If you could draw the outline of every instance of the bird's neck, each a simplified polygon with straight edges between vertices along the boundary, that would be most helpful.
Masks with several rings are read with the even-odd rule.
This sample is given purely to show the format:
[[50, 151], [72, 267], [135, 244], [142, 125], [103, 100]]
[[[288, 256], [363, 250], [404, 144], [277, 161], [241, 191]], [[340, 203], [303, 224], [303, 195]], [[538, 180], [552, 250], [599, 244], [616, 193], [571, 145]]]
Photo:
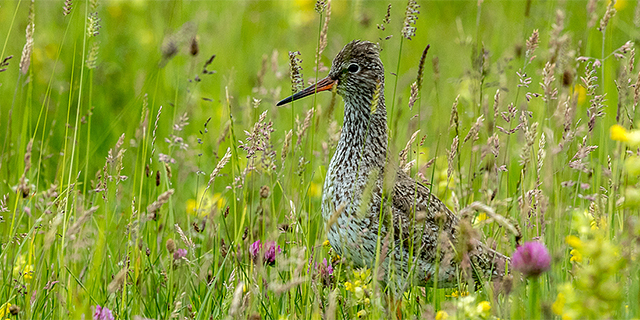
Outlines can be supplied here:
[[[384, 89], [381, 88], [379, 94], [375, 95], [371, 92], [360, 95], [356, 94], [348, 94], [344, 95], [345, 106], [344, 121], [342, 132], [335, 156], [345, 160], [344, 166], [357, 166], [364, 169], [378, 169], [383, 170], [385, 165], [387, 148], [387, 128], [386, 111], [384, 99]], [[377, 103], [373, 103], [374, 96], [377, 96]]]

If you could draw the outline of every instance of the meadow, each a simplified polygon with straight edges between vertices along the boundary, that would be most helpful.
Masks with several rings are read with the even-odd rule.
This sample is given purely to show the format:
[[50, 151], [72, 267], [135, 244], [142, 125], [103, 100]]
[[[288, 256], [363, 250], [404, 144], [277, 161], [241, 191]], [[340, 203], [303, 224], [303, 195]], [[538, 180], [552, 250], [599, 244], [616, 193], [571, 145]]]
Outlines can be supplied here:
[[[467, 231], [509, 257], [532, 241], [548, 250], [549, 264], [532, 273], [516, 266], [507, 277], [475, 283], [462, 279], [456, 289], [408, 286], [401, 303], [402, 319], [637, 319], [640, 315], [640, 179], [640, 130], [635, 119], [640, 98], [640, 74], [635, 61], [635, 41], [640, 35], [640, 1], [595, 1], [386, 1], [34, 1], [0, 1], [0, 319], [391, 319], [397, 316], [376, 270], [357, 268], [330, 248], [320, 209], [324, 176], [339, 137], [344, 113], [342, 98], [326, 91], [278, 108], [277, 101], [327, 75], [332, 59], [346, 43], [356, 38], [379, 43], [385, 67], [390, 159], [427, 186], [470, 226]], [[548, 257], [531, 256], [528, 267]]]

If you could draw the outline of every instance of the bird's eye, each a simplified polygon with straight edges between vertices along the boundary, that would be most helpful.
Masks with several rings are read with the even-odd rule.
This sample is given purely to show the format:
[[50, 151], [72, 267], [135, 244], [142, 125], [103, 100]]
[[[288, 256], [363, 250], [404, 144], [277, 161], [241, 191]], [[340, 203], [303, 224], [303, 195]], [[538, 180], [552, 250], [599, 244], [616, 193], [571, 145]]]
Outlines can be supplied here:
[[350, 72], [354, 73], [359, 71], [360, 69], [359, 65], [358, 65], [354, 63], [353, 63], [349, 65], [347, 69]]

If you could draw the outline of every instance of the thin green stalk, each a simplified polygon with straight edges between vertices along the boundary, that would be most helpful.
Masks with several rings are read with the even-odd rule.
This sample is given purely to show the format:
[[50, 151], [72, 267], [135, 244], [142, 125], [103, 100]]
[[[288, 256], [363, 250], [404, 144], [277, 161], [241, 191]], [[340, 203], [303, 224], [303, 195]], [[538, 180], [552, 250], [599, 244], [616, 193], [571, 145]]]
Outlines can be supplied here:
[[[395, 75], [395, 80], [394, 84], [393, 97], [391, 111], [389, 115], [389, 128], [394, 123], [393, 120], [396, 101], [396, 97], [398, 81], [399, 76], [398, 76], [400, 68], [400, 65], [402, 54], [403, 43], [404, 37], [401, 37], [400, 42], [400, 44], [398, 54], [398, 58]], [[392, 131], [394, 134], [397, 129], [398, 128], [394, 128], [393, 127]], [[389, 137], [389, 141], [393, 141], [393, 140], [390, 133]]]

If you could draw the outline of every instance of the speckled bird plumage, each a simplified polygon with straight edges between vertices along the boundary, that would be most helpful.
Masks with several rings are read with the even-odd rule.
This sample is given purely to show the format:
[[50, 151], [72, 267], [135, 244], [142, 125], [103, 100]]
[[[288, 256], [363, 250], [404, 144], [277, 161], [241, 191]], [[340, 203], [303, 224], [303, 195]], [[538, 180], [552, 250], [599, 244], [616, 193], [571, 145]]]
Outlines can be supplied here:
[[[461, 258], [455, 251], [458, 246], [459, 230], [459, 218], [451, 211], [425, 186], [417, 182], [402, 171], [392, 168], [387, 161], [387, 117], [384, 95], [384, 67], [380, 59], [378, 46], [370, 42], [356, 40], [347, 44], [334, 59], [328, 77], [318, 83], [328, 84], [321, 89], [311, 86], [306, 92], [284, 99], [280, 104], [329, 88], [335, 89], [345, 102], [344, 122], [339, 142], [328, 169], [323, 188], [322, 205], [322, 215], [328, 228], [327, 235], [330, 244], [338, 254], [358, 267], [376, 268], [376, 253], [380, 254], [379, 266], [384, 275], [382, 280], [393, 286], [397, 293], [409, 283], [432, 286], [435, 278], [436, 260], [440, 262], [437, 287], [451, 287], [457, 285]], [[475, 268], [474, 277], [483, 276], [494, 277], [504, 275], [506, 257], [489, 248], [478, 240], [467, 240], [468, 260]], [[439, 240], [440, 246], [440, 258], [436, 259]]]

